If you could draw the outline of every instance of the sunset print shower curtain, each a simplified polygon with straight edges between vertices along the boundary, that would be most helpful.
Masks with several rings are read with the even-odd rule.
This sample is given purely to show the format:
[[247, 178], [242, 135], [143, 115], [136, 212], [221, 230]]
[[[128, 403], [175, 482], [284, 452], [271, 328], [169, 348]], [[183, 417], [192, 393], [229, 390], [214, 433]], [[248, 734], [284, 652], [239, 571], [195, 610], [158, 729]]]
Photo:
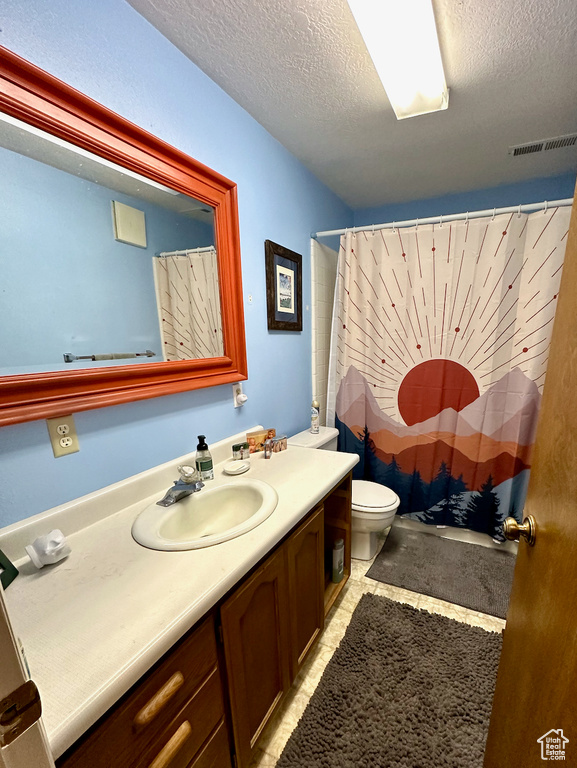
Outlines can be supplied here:
[[429, 524], [466, 527], [502, 540], [501, 522], [509, 515], [521, 519], [559, 286], [570, 214], [569, 207], [542, 210], [530, 215], [517, 213], [427, 226], [346, 233], [341, 240], [333, 330], [331, 375], [336, 383], [334, 407], [340, 449], [361, 456], [354, 475], [392, 487], [401, 499], [399, 513]]

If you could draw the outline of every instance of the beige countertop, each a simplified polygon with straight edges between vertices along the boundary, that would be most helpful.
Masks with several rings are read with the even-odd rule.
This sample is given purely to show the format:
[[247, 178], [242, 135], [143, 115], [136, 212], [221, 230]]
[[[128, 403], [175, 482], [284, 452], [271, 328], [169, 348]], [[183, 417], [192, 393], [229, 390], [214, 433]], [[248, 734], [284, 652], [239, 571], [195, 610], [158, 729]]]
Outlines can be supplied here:
[[[58, 757], [117, 700], [211, 608], [349, 472], [359, 459], [355, 455], [293, 447], [265, 461], [263, 453], [251, 456], [251, 469], [241, 477], [263, 480], [277, 490], [278, 504], [271, 516], [252, 531], [215, 546], [190, 551], [166, 552], [143, 548], [131, 537], [131, 526], [138, 513], [160, 498], [178, 475], [176, 465], [192, 461], [190, 456], [178, 459], [0, 531], [0, 546], [22, 571], [5, 594], [12, 624], [24, 647], [31, 674], [40, 691], [43, 707], [43, 719], [54, 757]], [[23, 545], [54, 528], [62, 529], [73, 551], [64, 561], [37, 571], [23, 554]], [[222, 462], [231, 455], [230, 446], [240, 438], [236, 435], [213, 446], [215, 477], [210, 486], [236, 481], [222, 472]]]

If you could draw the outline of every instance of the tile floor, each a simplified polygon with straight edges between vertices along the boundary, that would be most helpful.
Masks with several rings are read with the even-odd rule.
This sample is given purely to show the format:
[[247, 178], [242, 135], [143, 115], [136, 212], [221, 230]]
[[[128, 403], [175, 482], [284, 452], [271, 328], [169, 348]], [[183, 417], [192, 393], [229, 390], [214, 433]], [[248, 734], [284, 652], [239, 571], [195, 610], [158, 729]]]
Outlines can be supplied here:
[[250, 768], [274, 768], [290, 735], [296, 726], [324, 671], [326, 665], [342, 639], [357, 603], [364, 593], [373, 593], [466, 623], [492, 631], [501, 631], [505, 625], [504, 620], [423, 595], [378, 582], [365, 576], [373, 561], [352, 560], [352, 575], [328, 616], [323, 634], [297, 678], [279, 710], [262, 735], [258, 748]]

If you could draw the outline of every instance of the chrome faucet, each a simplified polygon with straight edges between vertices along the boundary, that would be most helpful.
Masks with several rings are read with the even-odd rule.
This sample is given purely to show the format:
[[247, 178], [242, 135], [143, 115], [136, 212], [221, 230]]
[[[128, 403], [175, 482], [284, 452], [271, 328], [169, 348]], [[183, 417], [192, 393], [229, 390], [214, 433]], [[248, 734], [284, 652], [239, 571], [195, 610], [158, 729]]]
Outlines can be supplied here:
[[182, 465], [177, 468], [180, 475], [179, 479], [175, 481], [172, 487], [168, 489], [163, 499], [158, 501], [157, 505], [167, 507], [192, 494], [199, 491], [204, 487], [204, 483], [199, 480], [199, 476], [197, 470], [193, 467], [186, 465]]

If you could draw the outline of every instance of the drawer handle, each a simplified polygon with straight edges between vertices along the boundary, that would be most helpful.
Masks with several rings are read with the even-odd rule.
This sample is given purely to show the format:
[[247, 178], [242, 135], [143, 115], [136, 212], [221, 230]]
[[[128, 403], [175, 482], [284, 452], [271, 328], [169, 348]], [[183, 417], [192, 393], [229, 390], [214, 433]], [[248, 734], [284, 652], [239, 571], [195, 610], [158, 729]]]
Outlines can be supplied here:
[[149, 768], [165, 768], [170, 764], [191, 734], [192, 728], [189, 722], [185, 720], [166, 744], [149, 766]]
[[182, 672], [176, 672], [154, 695], [136, 715], [133, 721], [135, 725], [140, 727], [148, 725], [157, 715], [182, 686], [185, 680]]

